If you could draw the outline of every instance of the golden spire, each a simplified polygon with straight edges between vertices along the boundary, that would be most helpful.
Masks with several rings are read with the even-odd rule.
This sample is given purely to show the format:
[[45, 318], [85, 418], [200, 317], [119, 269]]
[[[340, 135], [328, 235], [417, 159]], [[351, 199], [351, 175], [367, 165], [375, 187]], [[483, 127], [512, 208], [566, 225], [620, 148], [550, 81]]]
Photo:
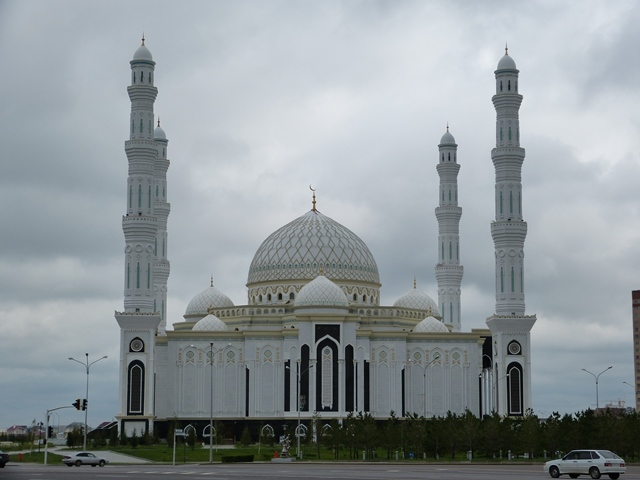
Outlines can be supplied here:
[[316, 212], [317, 211], [316, 206], [316, 201], [315, 188], [314, 190], [310, 184], [309, 186], [310, 190], [313, 192], [312, 205], [312, 211]]
[[145, 46], [145, 38], [144, 33], [143, 31], [142, 38], [142, 46]]

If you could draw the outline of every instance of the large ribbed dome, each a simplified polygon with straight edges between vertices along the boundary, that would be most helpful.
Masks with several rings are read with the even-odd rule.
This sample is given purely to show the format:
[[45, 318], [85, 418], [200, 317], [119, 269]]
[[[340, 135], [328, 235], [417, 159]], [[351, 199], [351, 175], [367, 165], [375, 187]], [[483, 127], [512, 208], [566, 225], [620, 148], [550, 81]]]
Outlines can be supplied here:
[[365, 283], [379, 286], [379, 275], [375, 259], [364, 242], [355, 233], [314, 209], [277, 230], [264, 241], [255, 254], [250, 267], [247, 286], [264, 282], [309, 281], [314, 278], [323, 270], [323, 275], [336, 282]]

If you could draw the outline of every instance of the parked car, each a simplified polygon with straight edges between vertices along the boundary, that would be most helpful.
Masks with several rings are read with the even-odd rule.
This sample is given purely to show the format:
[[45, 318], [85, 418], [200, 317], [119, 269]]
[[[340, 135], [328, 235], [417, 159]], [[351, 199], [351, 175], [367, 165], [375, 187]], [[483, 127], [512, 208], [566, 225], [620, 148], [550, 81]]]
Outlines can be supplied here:
[[82, 465], [90, 465], [93, 467], [97, 466], [104, 467], [104, 465], [108, 463], [108, 460], [98, 457], [93, 454], [89, 452], [79, 452], [72, 455], [64, 455], [61, 461], [70, 467], [75, 466], [79, 467]]
[[8, 454], [1, 451], [0, 452], [0, 468], [4, 468], [6, 464], [9, 460], [9, 456]]
[[594, 479], [599, 479], [602, 474], [606, 474], [612, 479], [618, 479], [620, 475], [626, 472], [625, 461], [613, 452], [606, 450], [573, 450], [560, 459], [553, 460], [549, 461], [544, 464], [544, 470], [549, 473], [552, 478], [557, 478], [561, 475], [567, 475], [571, 478], [577, 478], [581, 475], [589, 475]]

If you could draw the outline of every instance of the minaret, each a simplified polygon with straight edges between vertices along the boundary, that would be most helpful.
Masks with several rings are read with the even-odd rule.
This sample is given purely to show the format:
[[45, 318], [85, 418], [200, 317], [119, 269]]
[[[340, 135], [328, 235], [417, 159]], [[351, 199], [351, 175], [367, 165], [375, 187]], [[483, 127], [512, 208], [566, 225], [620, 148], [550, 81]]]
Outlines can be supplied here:
[[150, 52], [144, 44], [144, 37], [131, 62], [131, 84], [127, 89], [131, 103], [130, 126], [130, 138], [124, 143], [128, 162], [128, 174], [126, 200], [126, 214], [121, 218], [125, 240], [124, 311], [114, 313], [120, 328], [119, 412], [116, 416], [121, 428], [130, 436], [135, 428], [138, 433], [145, 430], [151, 433], [153, 429], [155, 398], [154, 375], [155, 341], [162, 319], [158, 300], [164, 302], [169, 271], [165, 248], [164, 253], [157, 251], [158, 242], [166, 242], [166, 223], [170, 205], [166, 201], [166, 173], [169, 163], [166, 157], [166, 137], [155, 140], [155, 136], [164, 137], [164, 131], [154, 132], [154, 107], [157, 91], [153, 84], [155, 63]]
[[439, 199], [439, 205], [435, 210], [439, 228], [438, 243], [438, 262], [435, 268], [435, 272], [438, 285], [438, 302], [441, 309], [442, 321], [451, 326], [453, 331], [457, 332], [461, 331], [461, 314], [460, 309], [461, 283], [463, 275], [463, 267], [460, 263], [459, 232], [459, 223], [462, 211], [458, 204], [458, 189], [457, 178], [460, 166], [457, 162], [457, 145], [447, 125], [447, 132], [442, 136], [439, 146], [439, 162], [436, 167], [440, 178]]
[[495, 191], [495, 219], [490, 226], [495, 248], [495, 263], [496, 313], [487, 319], [487, 323], [493, 334], [493, 366], [495, 382], [495, 408], [501, 415], [524, 415], [531, 406], [531, 380], [530, 331], [537, 317], [525, 315], [524, 266], [524, 243], [527, 232], [527, 224], [523, 219], [521, 171], [525, 155], [524, 149], [520, 147], [519, 110], [523, 98], [518, 92], [518, 71], [506, 48], [495, 72], [496, 92], [492, 99], [497, 114], [496, 133], [496, 147], [492, 151], [492, 159], [495, 169], [496, 180]]
[[155, 215], [153, 191], [156, 183], [156, 160], [158, 156], [158, 145], [154, 140], [154, 104], [158, 91], [153, 85], [153, 76], [155, 64], [149, 51], [144, 45], [144, 38], [141, 47], [135, 52], [133, 60], [130, 62], [132, 71], [131, 84], [127, 89], [131, 103], [130, 126], [130, 139], [124, 143], [129, 167], [127, 186], [127, 212], [123, 219], [123, 225], [126, 247], [124, 306], [126, 312], [155, 312], [153, 299], [154, 261], [154, 250], [156, 237], [158, 230], [158, 219]]
[[161, 319], [157, 332], [163, 336], [166, 332], [166, 315], [167, 283], [170, 272], [170, 264], [167, 258], [168, 241], [167, 232], [167, 221], [170, 210], [170, 205], [167, 201], [167, 185], [166, 174], [170, 163], [167, 157], [168, 140], [158, 118], [157, 126], [154, 131], [154, 138], [157, 144], [157, 155], [154, 172], [154, 212], [157, 218], [157, 230], [154, 247], [154, 279], [153, 283], [154, 311], [160, 313]]

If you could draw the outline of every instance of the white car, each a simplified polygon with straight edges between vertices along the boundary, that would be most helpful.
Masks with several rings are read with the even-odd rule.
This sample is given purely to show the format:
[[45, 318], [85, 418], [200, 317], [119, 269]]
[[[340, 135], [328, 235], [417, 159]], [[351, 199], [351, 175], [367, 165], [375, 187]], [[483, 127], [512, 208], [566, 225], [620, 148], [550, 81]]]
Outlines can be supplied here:
[[104, 467], [104, 465], [108, 463], [108, 460], [96, 456], [92, 453], [88, 452], [79, 452], [72, 455], [67, 455], [62, 458], [62, 462], [70, 467], [75, 466], [79, 467], [82, 465], [90, 465], [93, 467], [97, 466]]
[[605, 450], [573, 450], [563, 457], [563, 458], [549, 461], [544, 464], [544, 471], [549, 473], [552, 478], [557, 478], [565, 474], [572, 478], [577, 478], [581, 475], [590, 475], [591, 479], [599, 479], [603, 473], [607, 475], [612, 479], [618, 479], [620, 475], [625, 473], [626, 469], [624, 460], [611, 451]]

